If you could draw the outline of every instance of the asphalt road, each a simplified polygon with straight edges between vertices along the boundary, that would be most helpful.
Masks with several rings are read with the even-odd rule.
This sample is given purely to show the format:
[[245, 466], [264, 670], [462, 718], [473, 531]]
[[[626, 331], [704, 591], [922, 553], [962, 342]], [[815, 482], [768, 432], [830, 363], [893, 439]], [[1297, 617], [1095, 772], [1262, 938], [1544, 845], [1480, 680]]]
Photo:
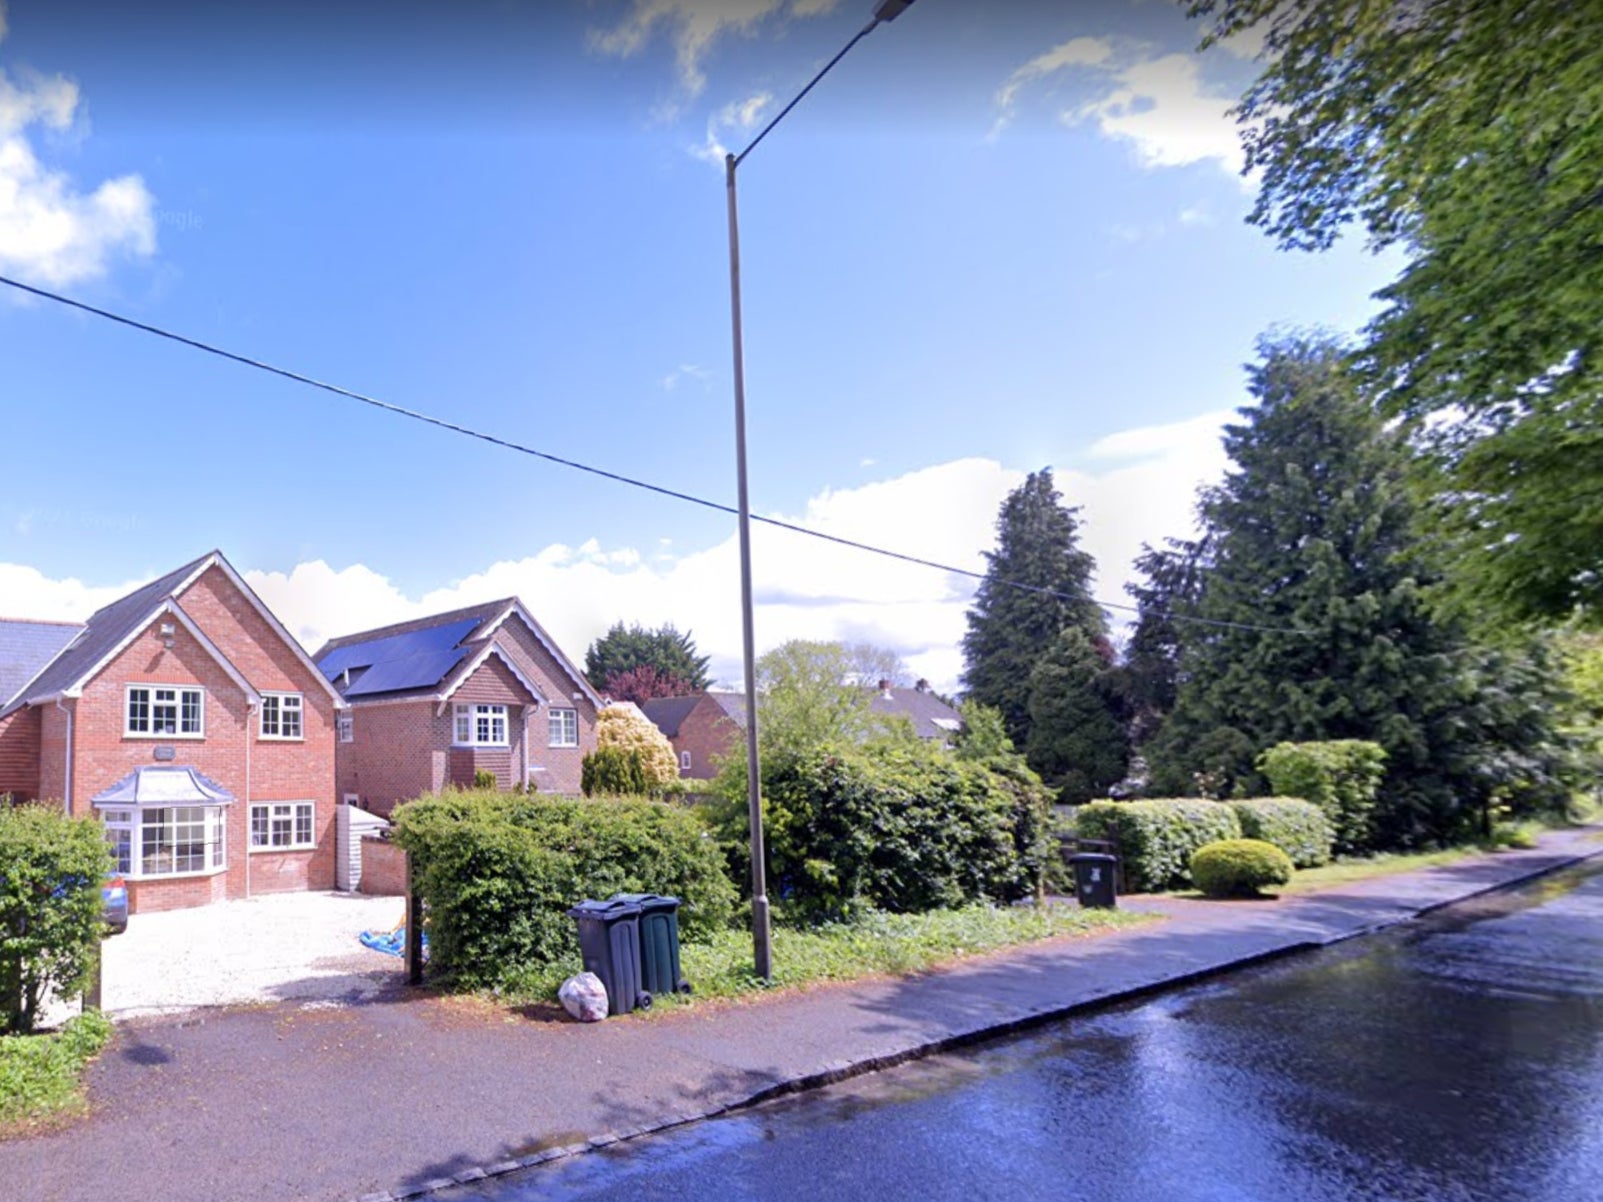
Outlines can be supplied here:
[[1083, 1199], [1101, 1202], [1503, 1202], [1586, 1202], [1603, 1198], [1603, 869], [1596, 865], [1550, 877], [1524, 890], [1469, 902], [1399, 930], [1049, 1028], [1034, 1036], [945, 1055], [775, 1104], [436, 1195], [440, 1202], [725, 1199]]

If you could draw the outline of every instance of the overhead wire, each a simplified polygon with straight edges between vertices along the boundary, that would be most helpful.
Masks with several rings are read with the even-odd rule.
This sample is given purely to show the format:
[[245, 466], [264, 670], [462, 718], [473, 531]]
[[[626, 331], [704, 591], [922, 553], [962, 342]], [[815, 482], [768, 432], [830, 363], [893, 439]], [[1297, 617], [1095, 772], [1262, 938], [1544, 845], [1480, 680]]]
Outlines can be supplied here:
[[[399, 416], [611, 481], [729, 515], [739, 515], [735, 507], [548, 452], [462, 424], [390, 402], [278, 366], [0, 274], [0, 284], [187, 347]], [[859, 551], [984, 582], [990, 579], [986, 574], [840, 536], [773, 517], [753, 514], [752, 521]], [[1235, 622], [1161, 610], [1148, 612], [1179, 622], [1260, 633], [1309, 634], [1301, 628]], [[1081, 600], [1060, 590], [997, 577], [992, 582], [1010, 588], [1069, 601]], [[1142, 610], [1137, 606], [1092, 598], [1100, 608], [1141, 614]]]

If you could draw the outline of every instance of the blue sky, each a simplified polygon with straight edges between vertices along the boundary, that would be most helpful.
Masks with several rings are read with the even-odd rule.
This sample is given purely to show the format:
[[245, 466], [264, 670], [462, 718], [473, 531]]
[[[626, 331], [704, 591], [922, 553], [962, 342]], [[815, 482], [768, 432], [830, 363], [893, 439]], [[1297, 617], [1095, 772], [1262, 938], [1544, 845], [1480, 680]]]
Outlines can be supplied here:
[[[736, 149], [868, 20], [868, 0], [613, 0], [439, 4], [125, 5], [9, 0], [0, 45], [0, 273], [408, 407], [716, 501], [734, 501], [723, 147]], [[1242, 219], [1251, 204], [1226, 106], [1252, 76], [1249, 46], [1193, 54], [1199, 31], [1171, 4], [918, 3], [864, 40], [740, 168], [752, 500], [755, 510], [968, 568], [982, 568], [998, 502], [1026, 471], [1051, 464], [1100, 561], [1099, 595], [1116, 601], [1138, 543], [1186, 532], [1193, 488], [1222, 470], [1216, 439], [1258, 335], [1276, 323], [1356, 329], [1397, 265], [1350, 244], [1320, 257], [1282, 253]], [[463, 439], [0, 289], [0, 416], [8, 475], [0, 495], [0, 616], [81, 617], [136, 582], [219, 546], [305, 641], [516, 591], [574, 655], [617, 618], [689, 627], [726, 680], [739, 673], [732, 519]], [[862, 639], [890, 646], [942, 688], [957, 685], [967, 582], [764, 530], [755, 541], [760, 648], [794, 636]]]

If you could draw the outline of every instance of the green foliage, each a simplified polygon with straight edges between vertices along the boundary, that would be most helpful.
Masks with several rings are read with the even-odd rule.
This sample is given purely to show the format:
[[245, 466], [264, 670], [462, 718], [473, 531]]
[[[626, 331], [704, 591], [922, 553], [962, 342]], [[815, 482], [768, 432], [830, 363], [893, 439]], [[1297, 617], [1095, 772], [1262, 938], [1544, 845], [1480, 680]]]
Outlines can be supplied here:
[[575, 924], [565, 912], [586, 897], [603, 898], [617, 892], [656, 892], [681, 899], [680, 925], [686, 939], [703, 939], [730, 922], [735, 898], [718, 849], [697, 812], [641, 799], [562, 800], [513, 794], [446, 792], [409, 803], [396, 810], [394, 840], [411, 854], [414, 881], [428, 909], [432, 975], [466, 987], [494, 986], [573, 955], [577, 947]]
[[641, 787], [618, 791], [659, 795], [679, 780], [678, 760], [670, 742], [658, 727], [635, 705], [622, 701], [605, 707], [598, 714], [596, 727], [598, 748], [619, 748], [636, 755], [641, 779]]
[[997, 550], [986, 553], [988, 568], [967, 616], [968, 630], [964, 638], [965, 678], [969, 698], [1000, 711], [1009, 736], [1017, 747], [1027, 747], [1030, 730], [1031, 672], [1065, 628], [1077, 629], [1093, 640], [1106, 636], [1105, 618], [1089, 592], [1094, 560], [1079, 545], [1077, 509], [1062, 505], [1049, 468], [1032, 474], [1003, 501], [997, 522]]
[[1595, 623], [1603, 609], [1603, 256], [1603, 208], [1596, 199], [1602, 173], [1603, 51], [1593, 7], [1564, 0], [1502, 0], [1474, 5], [1435, 0], [1403, 5], [1352, 0], [1290, 5], [1276, 0], [1190, 0], [1190, 12], [1210, 19], [1210, 40], [1252, 30], [1268, 38], [1261, 73], [1240, 106], [1248, 165], [1262, 180], [1252, 219], [1286, 246], [1325, 250], [1349, 224], [1364, 228], [1373, 247], [1401, 246], [1409, 259], [1399, 278], [1379, 294], [1386, 305], [1368, 327], [1358, 359], [1367, 382], [1391, 411], [1414, 419], [1437, 455], [1444, 514], [1461, 559], [1456, 578], [1484, 613], [1563, 620], [1582, 605]]
[[1077, 810], [1076, 831], [1081, 838], [1114, 841], [1122, 858], [1126, 887], [1132, 891], [1144, 892], [1178, 888], [1190, 883], [1189, 865], [1192, 852], [1210, 841], [1239, 838], [1241, 831], [1236, 814], [1228, 805], [1206, 800], [1181, 798], [1128, 802], [1096, 801]]
[[493, 790], [497, 788], [498, 784], [495, 773], [487, 769], [476, 769], [473, 778], [473, 786], [475, 790]]
[[1125, 652], [1122, 680], [1133, 742], [1140, 746], [1160, 728], [1163, 719], [1174, 707], [1178, 691], [1180, 654], [1185, 644], [1184, 622], [1177, 617], [1196, 607], [1208, 553], [1204, 542], [1187, 542], [1171, 539], [1159, 550], [1145, 545], [1134, 564], [1144, 579], [1126, 586], [1126, 590], [1137, 602], [1138, 616]]
[[79, 1077], [83, 1069], [109, 1041], [112, 1033], [112, 1023], [97, 1011], [89, 1011], [68, 1020], [57, 1034], [0, 1036], [0, 1131], [28, 1121], [46, 1119], [84, 1107]]
[[605, 745], [584, 757], [581, 766], [581, 790], [585, 797], [606, 796], [642, 796], [648, 793], [647, 783], [641, 753], [636, 749]]
[[1359, 739], [1380, 744], [1387, 753], [1387, 778], [1369, 827], [1337, 826], [1337, 848], [1407, 847], [1453, 840], [1517, 767], [1539, 794], [1550, 790], [1554, 731], [1530, 667], [1471, 644], [1453, 620], [1434, 614], [1429, 600], [1437, 578], [1419, 541], [1417, 513], [1405, 481], [1408, 450], [1357, 395], [1338, 348], [1327, 340], [1293, 337], [1261, 345], [1261, 362], [1249, 370], [1257, 406], [1227, 430], [1226, 447], [1236, 467], [1223, 484], [1204, 493], [1200, 507], [1208, 549], [1199, 593], [1187, 613], [1217, 624], [1185, 626], [1175, 709], [1147, 749], [1156, 790], [1247, 797], [1267, 791], [1256, 757], [1274, 743]]
[[0, 805], [0, 1032], [30, 1032], [37, 1022], [40, 1006], [50, 992], [68, 996], [82, 987], [102, 932], [101, 885], [112, 865], [101, 825], [94, 817], [70, 818], [55, 804]]
[[702, 691], [711, 684], [707, 671], [710, 657], [698, 655], [691, 634], [679, 632], [671, 623], [651, 630], [635, 623], [626, 627], [620, 620], [586, 650], [585, 673], [593, 688], [605, 692], [611, 679], [649, 666], [655, 678], [669, 677], [681, 682], [685, 693]]
[[1199, 890], [1210, 898], [1253, 896], [1266, 887], [1288, 884], [1294, 873], [1293, 863], [1284, 851], [1272, 844], [1251, 838], [1242, 838], [1210, 843], [1196, 850], [1190, 857], [1190, 872]]
[[1082, 630], [1070, 626], [1059, 634], [1030, 673], [1028, 705], [1029, 726], [1025, 752], [1029, 763], [1056, 793], [1058, 802], [1075, 805], [1103, 795], [1124, 776], [1129, 751], [1125, 727], [1119, 716], [1120, 700], [1111, 690], [1116, 678], [1098, 649]]
[[1258, 768], [1266, 776], [1275, 792], [1284, 796], [1301, 798], [1315, 805], [1325, 814], [1333, 833], [1333, 849], [1336, 854], [1349, 855], [1369, 850], [1373, 842], [1372, 828], [1379, 790], [1385, 777], [1387, 752], [1376, 743], [1359, 740], [1337, 740], [1324, 742], [1278, 743], [1259, 757]]
[[[1006, 903], [1030, 894], [1036, 884], [1045, 813], [1027, 779], [1014, 779], [911, 738], [820, 749], [764, 763], [764, 815], [771, 889], [789, 916], [806, 921], [843, 918], [871, 909], [910, 913], [955, 906], [981, 899]], [[729, 843], [744, 849], [749, 833], [744, 794], [727, 798], [721, 810], [722, 829]]]
[[1330, 862], [1335, 831], [1324, 810], [1313, 802], [1294, 797], [1273, 797], [1239, 800], [1229, 803], [1236, 814], [1243, 837], [1270, 843], [1284, 851], [1297, 868], [1319, 867]]
[[1051, 875], [1061, 864], [1049, 790], [1008, 739], [999, 712], [966, 699], [959, 707], [963, 722], [954, 750], [957, 758], [988, 770], [1012, 798], [1010, 822], [1015, 852], [1019, 859], [1022, 873], [1035, 881], [1038, 898], [1045, 896]]

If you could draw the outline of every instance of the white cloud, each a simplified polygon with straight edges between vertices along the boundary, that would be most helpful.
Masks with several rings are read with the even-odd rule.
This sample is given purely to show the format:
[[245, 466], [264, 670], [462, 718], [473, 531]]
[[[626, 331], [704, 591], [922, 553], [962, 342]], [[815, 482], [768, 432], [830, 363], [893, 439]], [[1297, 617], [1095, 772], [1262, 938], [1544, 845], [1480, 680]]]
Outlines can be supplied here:
[[1195, 55], [1173, 54], [1154, 60], [1137, 63], [1115, 73], [1116, 88], [1100, 99], [1063, 113], [1065, 121], [1094, 120], [1104, 135], [1133, 142], [1140, 163], [1147, 167], [1177, 167], [1210, 160], [1237, 172], [1244, 161], [1237, 128], [1229, 112], [1235, 98], [1212, 94], [1203, 87]]
[[711, 379], [712, 374], [710, 370], [694, 364], [680, 364], [674, 370], [662, 378], [662, 387], [667, 391], [674, 391], [682, 380], [689, 379], [694, 380], [705, 387]]
[[1003, 111], [1000, 121], [1004, 123], [1010, 115], [1020, 90], [1025, 84], [1052, 74], [1069, 67], [1102, 67], [1113, 55], [1113, 44], [1106, 39], [1089, 37], [1076, 37], [1038, 56], [1013, 72], [996, 95], [996, 105]]
[[756, 128], [772, 98], [771, 93], [763, 92], [724, 106], [708, 118], [705, 142], [690, 149], [693, 156], [722, 167], [730, 150], [724, 143], [724, 136], [730, 132], [750, 133]]
[[[519, 595], [574, 660], [616, 620], [689, 629], [721, 680], [738, 680], [741, 633], [737, 543], [732, 528], [727, 539], [704, 549], [684, 552], [659, 539], [645, 556], [634, 548], [552, 544], [530, 558], [493, 563], [477, 574], [412, 597], [371, 565], [336, 568], [320, 560], [299, 564], [287, 572], [246, 571], [246, 578], [301, 643], [314, 652], [329, 637], [510, 595]], [[866, 553], [758, 523], [752, 532], [758, 651], [792, 638], [863, 640], [891, 648], [943, 691], [958, 687], [966, 611], [975, 580]], [[1066, 502], [1083, 507], [1083, 542], [1102, 565], [1097, 595], [1117, 603], [1140, 543], [1191, 532], [1194, 488], [1219, 477], [1225, 466], [1217, 435], [1228, 414], [1221, 411], [1174, 424], [1130, 430], [1100, 440], [1087, 451], [1088, 468], [1054, 473]], [[824, 490], [788, 521], [825, 533], [894, 550], [966, 571], [983, 572], [999, 505], [1025, 474], [985, 458], [943, 463], [858, 487]], [[29, 566], [0, 564], [0, 591], [8, 617], [82, 618], [138, 582], [90, 587], [77, 580], [52, 581]]]
[[[65, 285], [102, 275], [115, 254], [151, 255], [155, 248], [154, 201], [140, 177], [132, 174], [105, 181], [89, 192], [81, 192], [65, 172], [50, 169], [41, 162], [28, 133], [36, 127], [58, 132], [71, 130], [79, 105], [78, 86], [64, 77], [20, 73], [15, 81], [0, 71], [0, 270], [51, 285]], [[5, 35], [5, 9], [0, 3], [0, 39]]]
[[[1138, 58], [1133, 49], [1102, 38], [1079, 37], [1059, 46], [1015, 69], [996, 94], [998, 113], [993, 136], [1010, 123], [1026, 86], [1063, 71], [1101, 80], [1100, 95], [1060, 113], [1066, 124], [1093, 121], [1104, 136], [1131, 143], [1143, 168], [1174, 167], [1209, 161], [1237, 173], [1244, 160], [1235, 119], [1229, 114], [1236, 97], [1210, 89], [1201, 78], [1198, 55], [1180, 52], [1156, 58]], [[1255, 43], [1238, 39], [1225, 47], [1235, 56], [1248, 58]]]
[[[759, 23], [786, 8], [782, 0], [634, 0], [631, 11], [620, 23], [608, 29], [591, 30], [591, 46], [602, 53], [625, 57], [639, 53], [652, 41], [660, 27], [668, 30], [674, 49], [682, 88], [691, 95], [700, 94], [707, 81], [701, 65], [715, 41], [731, 32], [750, 37]], [[832, 11], [838, 0], [791, 0], [785, 15], [795, 18], [817, 17]]]

